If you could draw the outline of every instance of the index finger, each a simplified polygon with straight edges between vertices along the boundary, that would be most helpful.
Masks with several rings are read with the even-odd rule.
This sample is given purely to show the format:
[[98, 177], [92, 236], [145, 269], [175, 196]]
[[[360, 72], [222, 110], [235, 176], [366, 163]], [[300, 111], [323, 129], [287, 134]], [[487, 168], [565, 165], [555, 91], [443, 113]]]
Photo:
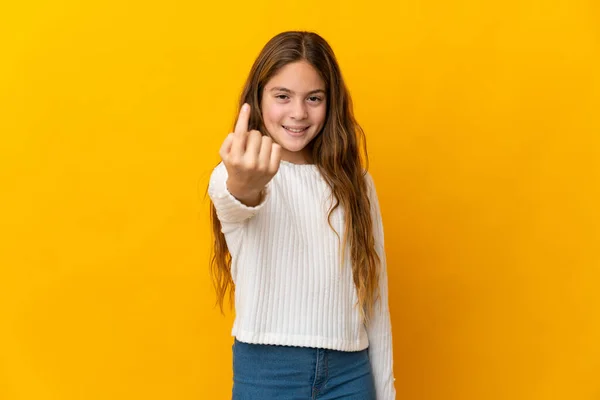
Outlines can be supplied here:
[[250, 104], [244, 103], [240, 111], [236, 124], [234, 131], [236, 135], [241, 135], [248, 132], [248, 128], [250, 111]]

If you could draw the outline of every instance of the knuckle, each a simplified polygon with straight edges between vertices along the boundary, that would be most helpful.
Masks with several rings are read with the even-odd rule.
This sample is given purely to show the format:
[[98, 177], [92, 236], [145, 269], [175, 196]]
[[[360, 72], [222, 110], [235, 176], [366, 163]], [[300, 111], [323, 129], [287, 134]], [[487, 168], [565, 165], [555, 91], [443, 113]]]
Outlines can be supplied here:
[[263, 162], [258, 162], [256, 168], [257, 172], [264, 173], [268, 171], [268, 165], [267, 165]]
[[260, 139], [260, 133], [259, 133], [256, 131], [251, 131], [249, 135], [250, 140], [251, 140], [255, 141]]
[[240, 161], [238, 157], [230, 157], [228, 161], [230, 166], [235, 168], [239, 168], [240, 166]]
[[246, 164], [246, 168], [251, 171], [256, 171], [257, 169], [257, 163], [255, 159], [249, 159]]

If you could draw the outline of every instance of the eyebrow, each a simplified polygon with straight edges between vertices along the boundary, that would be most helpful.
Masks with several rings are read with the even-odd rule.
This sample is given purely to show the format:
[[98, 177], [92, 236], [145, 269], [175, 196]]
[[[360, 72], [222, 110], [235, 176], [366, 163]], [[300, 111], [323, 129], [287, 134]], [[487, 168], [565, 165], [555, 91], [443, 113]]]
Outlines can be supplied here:
[[[295, 93], [291, 90], [283, 87], [274, 87], [270, 90], [271, 92], [278, 91], [293, 94]], [[321, 89], [315, 89], [317, 90], [313, 90], [307, 93], [307, 95], [309, 95], [317, 93], [321, 93], [325, 94], [325, 90]]]

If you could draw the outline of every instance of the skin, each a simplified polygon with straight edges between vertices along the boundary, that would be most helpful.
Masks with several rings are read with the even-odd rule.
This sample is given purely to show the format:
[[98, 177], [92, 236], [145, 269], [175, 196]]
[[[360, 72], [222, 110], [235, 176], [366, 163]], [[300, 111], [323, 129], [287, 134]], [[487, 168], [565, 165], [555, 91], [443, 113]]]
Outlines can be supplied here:
[[251, 107], [247, 104], [243, 105], [237, 120], [234, 132], [229, 134], [223, 143], [219, 153], [228, 173], [227, 187], [230, 193], [245, 205], [253, 207], [260, 203], [264, 187], [276, 174], [282, 160], [298, 164], [306, 164], [312, 162], [308, 145], [320, 132], [325, 122], [326, 110], [325, 86], [317, 71], [304, 60], [286, 65], [265, 84], [261, 107], [264, 123], [268, 131], [264, 136], [257, 130], [247, 130]]
[[[273, 140], [282, 147], [281, 153], [283, 160], [298, 164], [312, 163], [311, 156], [308, 145], [321, 131], [325, 122], [327, 108], [324, 82], [314, 67], [305, 61], [298, 61], [285, 66], [266, 83], [262, 96], [261, 110], [265, 126]], [[308, 128], [299, 133], [292, 132], [285, 128]]]
[[228, 173], [227, 187], [230, 193], [240, 201], [248, 206], [255, 206], [260, 203], [262, 190], [278, 171], [281, 158], [281, 147], [268, 136], [264, 136], [257, 130], [248, 131], [248, 124], [250, 112], [249, 104], [244, 104], [240, 111], [234, 132], [229, 134], [221, 146], [220, 155]]

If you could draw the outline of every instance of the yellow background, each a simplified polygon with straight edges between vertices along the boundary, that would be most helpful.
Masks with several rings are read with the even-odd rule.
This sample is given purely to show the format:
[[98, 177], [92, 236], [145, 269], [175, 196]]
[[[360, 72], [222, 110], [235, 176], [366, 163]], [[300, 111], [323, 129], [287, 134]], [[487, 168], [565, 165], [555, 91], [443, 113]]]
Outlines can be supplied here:
[[220, 144], [232, 125], [238, 94], [255, 56], [270, 37], [285, 29], [317, 30], [333, 45], [353, 96], [356, 113], [368, 136], [371, 170], [377, 184], [386, 229], [398, 399], [475, 400], [600, 399], [600, 8], [596, 0], [420, 1], [389, 2], [259, 1], [80, 2], [48, 1], [3, 2], [0, 8], [0, 226], [0, 400], [142, 399], [228, 399], [231, 391], [231, 312], [224, 318], [212, 307], [214, 299], [208, 273], [210, 237], [204, 190]]

